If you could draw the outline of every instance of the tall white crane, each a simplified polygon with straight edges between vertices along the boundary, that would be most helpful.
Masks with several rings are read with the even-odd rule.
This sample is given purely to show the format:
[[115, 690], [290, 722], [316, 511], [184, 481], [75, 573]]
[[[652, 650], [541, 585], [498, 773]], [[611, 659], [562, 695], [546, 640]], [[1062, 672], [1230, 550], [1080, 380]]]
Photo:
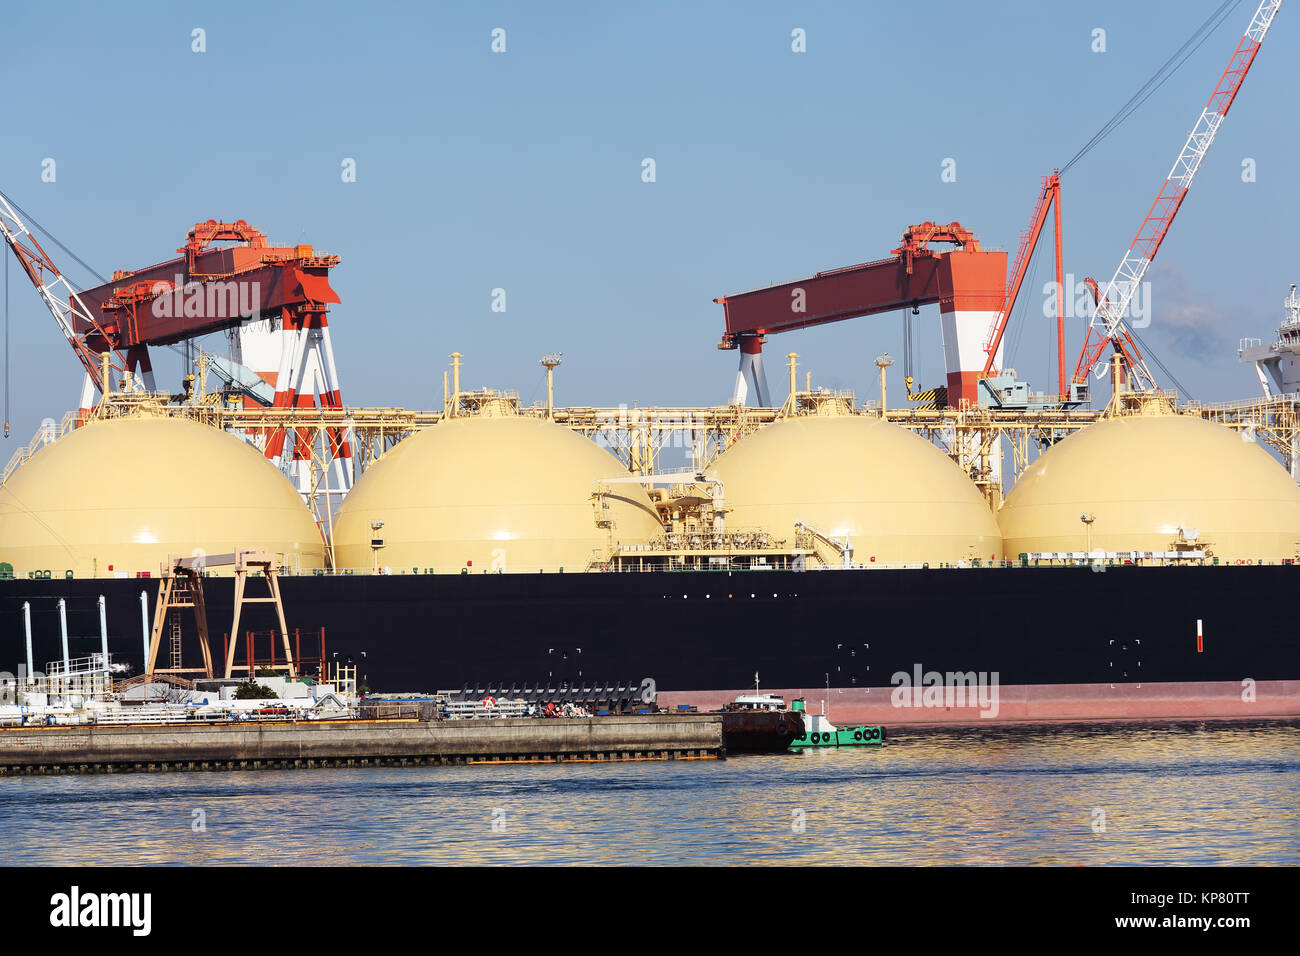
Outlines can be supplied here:
[[1086, 385], [1090, 372], [1101, 372], [1103, 354], [1108, 343], [1123, 355], [1131, 377], [1139, 388], [1155, 388], [1155, 382], [1124, 322], [1129, 307], [1230, 107], [1281, 4], [1281, 0], [1262, 0], [1209, 100], [1171, 169], [1147, 216], [1103, 293], [1093, 289], [1096, 301], [1085, 340], [1073, 378], [1075, 385]]

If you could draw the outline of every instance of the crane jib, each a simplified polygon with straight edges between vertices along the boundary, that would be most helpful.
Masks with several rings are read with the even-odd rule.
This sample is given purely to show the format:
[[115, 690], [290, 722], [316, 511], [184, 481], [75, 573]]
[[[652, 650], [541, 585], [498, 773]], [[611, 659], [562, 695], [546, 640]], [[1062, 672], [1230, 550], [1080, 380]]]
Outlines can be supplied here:
[[[1117, 343], [1129, 336], [1123, 324], [1129, 306], [1151, 263], [1163, 242], [1186, 195], [1252, 64], [1260, 46], [1281, 4], [1281, 0], [1262, 0], [1200, 116], [1173, 165], [1148, 213], [1103, 295], [1098, 296], [1073, 381], [1080, 384], [1098, 367], [1107, 342]], [[1144, 386], [1154, 387], [1154, 380], [1140, 359], [1134, 373]]]

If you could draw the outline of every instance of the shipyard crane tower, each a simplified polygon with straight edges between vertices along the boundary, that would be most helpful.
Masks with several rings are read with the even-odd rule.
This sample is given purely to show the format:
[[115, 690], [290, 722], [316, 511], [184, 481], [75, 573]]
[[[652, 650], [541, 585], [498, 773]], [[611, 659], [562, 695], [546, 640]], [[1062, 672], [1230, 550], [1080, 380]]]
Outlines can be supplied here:
[[1104, 374], [1103, 354], [1108, 344], [1121, 356], [1122, 367], [1140, 389], [1155, 389], [1155, 382], [1124, 319], [1135, 294], [1169, 230], [1178, 211], [1245, 78], [1281, 4], [1281, 0], [1262, 0], [1213, 92], [1165, 180], [1151, 208], [1106, 288], [1099, 291], [1095, 282], [1087, 280], [1096, 301], [1072, 381], [1085, 395], [1090, 373]]

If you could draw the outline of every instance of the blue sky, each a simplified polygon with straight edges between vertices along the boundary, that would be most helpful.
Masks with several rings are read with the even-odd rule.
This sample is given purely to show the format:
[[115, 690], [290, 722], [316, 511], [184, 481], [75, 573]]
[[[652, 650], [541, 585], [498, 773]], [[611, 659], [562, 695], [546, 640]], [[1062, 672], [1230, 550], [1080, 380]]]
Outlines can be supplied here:
[[[723, 316], [713, 297], [889, 254], [908, 223], [959, 220], [987, 244], [1014, 252], [1042, 175], [1065, 163], [1218, 4], [1207, 0], [1137, 3], [1085, 3], [338, 4], [60, 4], [58, 15], [31, 7], [7, 10], [1, 188], [102, 274], [168, 259], [196, 220], [246, 218], [280, 242], [306, 241], [341, 256], [331, 323], [346, 404], [438, 407], [448, 352], [465, 352], [465, 384], [517, 388], [525, 401], [545, 400], [541, 354], [564, 351], [556, 392], [560, 404], [720, 404], [728, 399], [737, 353], [716, 351]], [[1298, 151], [1294, 11], [1283, 8], [1152, 270], [1154, 321], [1144, 337], [1198, 399], [1250, 396], [1257, 386], [1234, 352], [1240, 336], [1270, 337], [1290, 282], [1300, 279], [1288, 225], [1300, 219], [1292, 162]], [[1063, 196], [1066, 271], [1107, 279], [1133, 236], [1255, 7], [1247, 0], [1134, 117], [1066, 175]], [[10, 370], [14, 447], [77, 401], [80, 368], [38, 299], [10, 263]], [[874, 356], [886, 349], [901, 359], [901, 319], [891, 314], [769, 339], [769, 377], [781, 398], [783, 354], [794, 349], [818, 383], [873, 395]], [[1042, 292], [1033, 289], [1011, 364], [1041, 390], [1055, 382]], [[943, 376], [936, 307], [917, 322], [920, 384], [937, 385]], [[159, 385], [180, 388], [179, 360], [163, 352]], [[1071, 365], [1082, 340], [1082, 319], [1067, 330]], [[90, 277], [56, 251], [70, 279], [87, 284]], [[507, 312], [491, 312], [491, 289], [507, 290]], [[507, 53], [489, 51], [495, 27], [506, 29]], [[642, 158], [655, 158], [657, 182], [641, 182]], [[806, 30], [807, 53], [791, 52], [792, 29]], [[341, 182], [342, 159], [356, 159], [357, 182]], [[957, 182], [940, 182], [941, 162], [956, 159]], [[206, 30], [206, 53], [191, 52], [192, 29]], [[1106, 30], [1106, 53], [1091, 52], [1094, 28]], [[40, 180], [45, 157], [56, 159], [56, 182]], [[1242, 159], [1255, 160], [1257, 181], [1242, 182]]]

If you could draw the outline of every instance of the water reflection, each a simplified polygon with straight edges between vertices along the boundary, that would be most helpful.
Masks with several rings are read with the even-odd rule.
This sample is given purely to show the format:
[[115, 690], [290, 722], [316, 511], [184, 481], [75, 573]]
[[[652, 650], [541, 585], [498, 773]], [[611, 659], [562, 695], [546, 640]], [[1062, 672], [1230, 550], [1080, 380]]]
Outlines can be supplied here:
[[[603, 863], [1201, 864], [1300, 863], [1300, 723], [987, 729], [897, 734], [884, 750], [823, 752], [705, 762], [243, 772], [0, 779], [0, 831], [5, 834], [4, 863], [174, 864]], [[206, 828], [194, 829], [199, 810]]]

